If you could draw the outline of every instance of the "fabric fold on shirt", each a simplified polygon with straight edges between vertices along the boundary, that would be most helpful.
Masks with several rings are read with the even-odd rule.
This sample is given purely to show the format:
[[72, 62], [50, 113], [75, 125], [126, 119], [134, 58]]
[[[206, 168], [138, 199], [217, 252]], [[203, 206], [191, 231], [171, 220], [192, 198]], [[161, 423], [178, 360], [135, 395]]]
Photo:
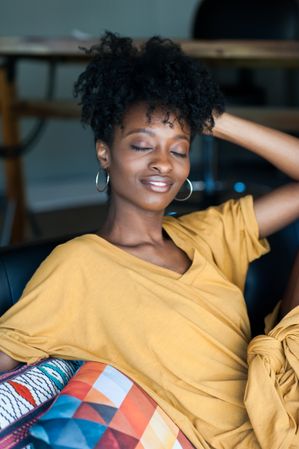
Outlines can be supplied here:
[[117, 247], [95, 234], [86, 234], [57, 247], [41, 265], [25, 288], [21, 299], [0, 318], [0, 349], [17, 360], [29, 363], [49, 356], [109, 363], [129, 376], [151, 395], [198, 449], [283, 449], [296, 447], [298, 412], [298, 309], [287, 315], [277, 326], [273, 327], [275, 315], [267, 318], [267, 326], [273, 328], [265, 336], [256, 338], [249, 346], [249, 376], [247, 385], [247, 351], [251, 336], [250, 327], [243, 291], [249, 262], [269, 251], [268, 242], [259, 238], [252, 197], [248, 196], [238, 200], [231, 200], [221, 205], [175, 218], [167, 216], [163, 221], [163, 227], [169, 236], [192, 260], [192, 266], [182, 275], [139, 258]]
[[[299, 447], [298, 428], [299, 388], [299, 307], [296, 307], [283, 318], [267, 335], [259, 335], [252, 340], [248, 347], [248, 380], [244, 400], [249, 417], [260, 445], [262, 449], [286, 449]], [[263, 396], [263, 401], [258, 400]]]

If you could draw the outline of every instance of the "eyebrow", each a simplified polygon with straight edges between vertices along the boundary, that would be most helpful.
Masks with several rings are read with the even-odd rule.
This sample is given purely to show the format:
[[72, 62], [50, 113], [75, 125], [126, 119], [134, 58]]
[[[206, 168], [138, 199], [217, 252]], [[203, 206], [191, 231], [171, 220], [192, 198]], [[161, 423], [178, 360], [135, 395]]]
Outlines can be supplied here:
[[[135, 129], [134, 129], [125, 134], [125, 137], [130, 136], [128, 135], [143, 133], [150, 135], [152, 137], [156, 136], [155, 132], [154, 132], [147, 128], [137, 128]], [[190, 140], [186, 135], [182, 134], [179, 134], [174, 137], [175, 140], [185, 139], [189, 144]]]

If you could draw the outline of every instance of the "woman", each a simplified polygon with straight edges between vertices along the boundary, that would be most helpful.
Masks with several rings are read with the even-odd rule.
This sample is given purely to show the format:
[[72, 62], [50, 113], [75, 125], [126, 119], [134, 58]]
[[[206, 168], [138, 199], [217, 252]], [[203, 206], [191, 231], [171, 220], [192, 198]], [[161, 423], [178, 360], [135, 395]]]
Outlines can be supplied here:
[[170, 41], [152, 37], [141, 50], [134, 47], [131, 40], [106, 33], [99, 45], [91, 50], [92, 60], [76, 84], [75, 93], [81, 97], [83, 122], [91, 126], [94, 132], [100, 169], [107, 173], [103, 185], [109, 185], [110, 195], [109, 209], [106, 221], [97, 234], [86, 234], [58, 247], [41, 266], [26, 287], [21, 300], [1, 318], [0, 327], [1, 368], [13, 368], [18, 361], [30, 363], [49, 356], [100, 361], [112, 364], [138, 382], [176, 422], [197, 448], [298, 448], [299, 364], [299, 257], [296, 263], [285, 298], [267, 322], [266, 334], [250, 341], [250, 328], [242, 291], [249, 262], [268, 251], [268, 244], [263, 238], [299, 217], [299, 182], [294, 182], [254, 201], [250, 196], [178, 218], [164, 217], [165, 209], [178, 193], [189, 175], [189, 144], [196, 133], [211, 133], [215, 136], [238, 144], [263, 157], [292, 178], [299, 181], [299, 141], [295, 138], [243, 120], [223, 112], [222, 96], [207, 72], [199, 63], [186, 56]]

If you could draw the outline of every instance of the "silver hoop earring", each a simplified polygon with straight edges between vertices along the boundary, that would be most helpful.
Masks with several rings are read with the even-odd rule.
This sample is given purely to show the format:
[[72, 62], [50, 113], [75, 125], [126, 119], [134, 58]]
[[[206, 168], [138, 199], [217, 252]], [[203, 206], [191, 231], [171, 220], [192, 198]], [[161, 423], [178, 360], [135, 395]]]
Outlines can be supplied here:
[[[106, 191], [110, 180], [110, 175], [103, 169], [101, 169], [97, 172], [95, 181], [96, 185], [96, 188], [98, 192], [102, 192]], [[105, 179], [101, 179], [101, 177], [104, 178], [105, 176]]]
[[185, 180], [187, 183], [190, 191], [189, 192], [186, 197], [181, 198], [175, 197], [174, 199], [177, 201], [184, 201], [188, 200], [191, 196], [193, 192], [193, 186], [190, 180], [188, 179], [190, 178], [186, 178], [186, 180]]

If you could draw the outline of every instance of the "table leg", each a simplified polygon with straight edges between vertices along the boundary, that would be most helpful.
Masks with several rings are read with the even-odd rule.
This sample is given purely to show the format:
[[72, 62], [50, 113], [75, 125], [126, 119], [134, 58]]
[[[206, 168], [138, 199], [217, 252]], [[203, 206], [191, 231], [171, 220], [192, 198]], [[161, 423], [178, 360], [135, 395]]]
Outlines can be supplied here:
[[[24, 241], [25, 227], [25, 202], [24, 179], [22, 163], [21, 157], [13, 157], [4, 159], [5, 187], [7, 199], [15, 204], [15, 211], [12, 228], [11, 243], [18, 243]], [[15, 66], [14, 61], [9, 61], [4, 66], [0, 67], [0, 107], [2, 119], [3, 135], [3, 144], [9, 146], [17, 146], [20, 142], [20, 138], [18, 122], [18, 118], [14, 110], [14, 105], [16, 98], [15, 73]]]

